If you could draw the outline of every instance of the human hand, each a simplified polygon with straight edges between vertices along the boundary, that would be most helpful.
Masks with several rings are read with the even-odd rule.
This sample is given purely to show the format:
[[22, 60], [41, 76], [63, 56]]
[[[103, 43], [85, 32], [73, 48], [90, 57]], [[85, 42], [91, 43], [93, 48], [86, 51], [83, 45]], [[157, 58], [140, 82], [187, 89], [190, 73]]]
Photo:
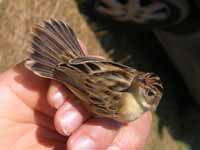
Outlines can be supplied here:
[[114, 150], [142, 150], [150, 131], [152, 119], [151, 113], [147, 112], [137, 120], [133, 122], [131, 122], [124, 126], [111, 120], [96, 118], [92, 118], [89, 112], [88, 112], [74, 101], [70, 97], [65, 87], [58, 83], [47, 79], [41, 78], [31, 73], [31, 72], [24, 68], [23, 64], [20, 64], [15, 67], [5, 72], [0, 75], [0, 144], [1, 149], [9, 149], [22, 150], [26, 149], [33, 150], [47, 150], [51, 149], [58, 150], [66, 149], [79, 150], [90, 150], [88, 149], [97, 150], [101, 149]]

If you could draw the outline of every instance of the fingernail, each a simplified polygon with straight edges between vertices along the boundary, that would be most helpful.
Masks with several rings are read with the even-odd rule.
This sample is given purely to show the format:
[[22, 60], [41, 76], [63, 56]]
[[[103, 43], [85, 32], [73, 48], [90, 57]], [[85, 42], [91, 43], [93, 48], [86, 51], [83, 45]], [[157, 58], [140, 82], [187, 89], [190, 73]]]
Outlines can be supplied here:
[[71, 145], [71, 149], [76, 150], [94, 150], [96, 148], [96, 144], [95, 143], [90, 137], [86, 136], [82, 136], [77, 139], [75, 140], [77, 141], [73, 141]]
[[52, 100], [52, 104], [55, 108], [59, 108], [64, 102], [65, 101], [67, 96], [63, 93], [59, 91], [55, 93]]
[[118, 146], [112, 145], [110, 146], [105, 150], [120, 150], [120, 148]]
[[61, 125], [61, 128], [64, 134], [65, 135], [69, 136], [79, 125], [80, 123], [81, 125], [82, 118], [81, 113], [80, 115], [77, 111], [69, 110], [68, 111], [64, 113], [61, 120], [60, 119], [61, 123], [60, 121]]

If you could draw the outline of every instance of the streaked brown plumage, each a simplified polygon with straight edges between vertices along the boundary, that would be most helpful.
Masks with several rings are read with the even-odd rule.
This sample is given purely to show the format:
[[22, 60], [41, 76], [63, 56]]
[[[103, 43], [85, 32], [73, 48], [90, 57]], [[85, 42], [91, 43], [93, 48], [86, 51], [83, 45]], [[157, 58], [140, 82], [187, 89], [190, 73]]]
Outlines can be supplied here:
[[60, 21], [52, 20], [44, 23], [44, 26], [37, 26], [34, 30], [32, 42], [32, 48], [30, 58], [25, 62], [25, 66], [39, 76], [56, 80], [62, 83], [68, 87], [72, 93], [76, 96], [80, 103], [84, 105], [89, 111], [98, 116], [110, 118], [123, 122], [132, 121], [139, 117], [140, 115], [149, 110], [155, 110], [162, 96], [161, 90], [163, 88], [158, 77], [150, 73], [141, 72], [129, 67], [117, 63], [93, 56], [86, 56], [83, 52], [72, 29], [67, 25]]

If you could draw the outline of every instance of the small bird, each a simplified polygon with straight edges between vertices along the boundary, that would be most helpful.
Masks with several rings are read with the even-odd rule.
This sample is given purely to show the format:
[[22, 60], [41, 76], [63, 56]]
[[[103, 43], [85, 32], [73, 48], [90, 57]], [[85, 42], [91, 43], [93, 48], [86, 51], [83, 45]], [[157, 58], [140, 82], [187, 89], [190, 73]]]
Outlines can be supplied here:
[[150, 110], [155, 111], [159, 103], [162, 96], [162, 91], [163, 87], [159, 77], [152, 73], [145, 73], [124, 65], [98, 57], [85, 55], [71, 27], [61, 21], [54, 20], [44, 21], [44, 25], [38, 25], [33, 29], [30, 56], [25, 62], [25, 67], [30, 70], [35, 74], [41, 77], [52, 79], [64, 84], [73, 94], [76, 98], [77, 102], [84, 106], [91, 113], [98, 117], [110, 118], [123, 123], [133, 121], [139, 117], [145, 112]]

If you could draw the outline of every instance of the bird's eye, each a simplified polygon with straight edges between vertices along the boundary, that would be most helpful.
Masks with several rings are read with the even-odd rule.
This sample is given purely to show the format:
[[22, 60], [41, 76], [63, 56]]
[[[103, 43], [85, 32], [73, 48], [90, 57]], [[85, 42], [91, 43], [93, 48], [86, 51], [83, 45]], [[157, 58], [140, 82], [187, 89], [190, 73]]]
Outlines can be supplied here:
[[154, 95], [155, 94], [151, 91], [148, 91], [147, 95], [150, 97]]

